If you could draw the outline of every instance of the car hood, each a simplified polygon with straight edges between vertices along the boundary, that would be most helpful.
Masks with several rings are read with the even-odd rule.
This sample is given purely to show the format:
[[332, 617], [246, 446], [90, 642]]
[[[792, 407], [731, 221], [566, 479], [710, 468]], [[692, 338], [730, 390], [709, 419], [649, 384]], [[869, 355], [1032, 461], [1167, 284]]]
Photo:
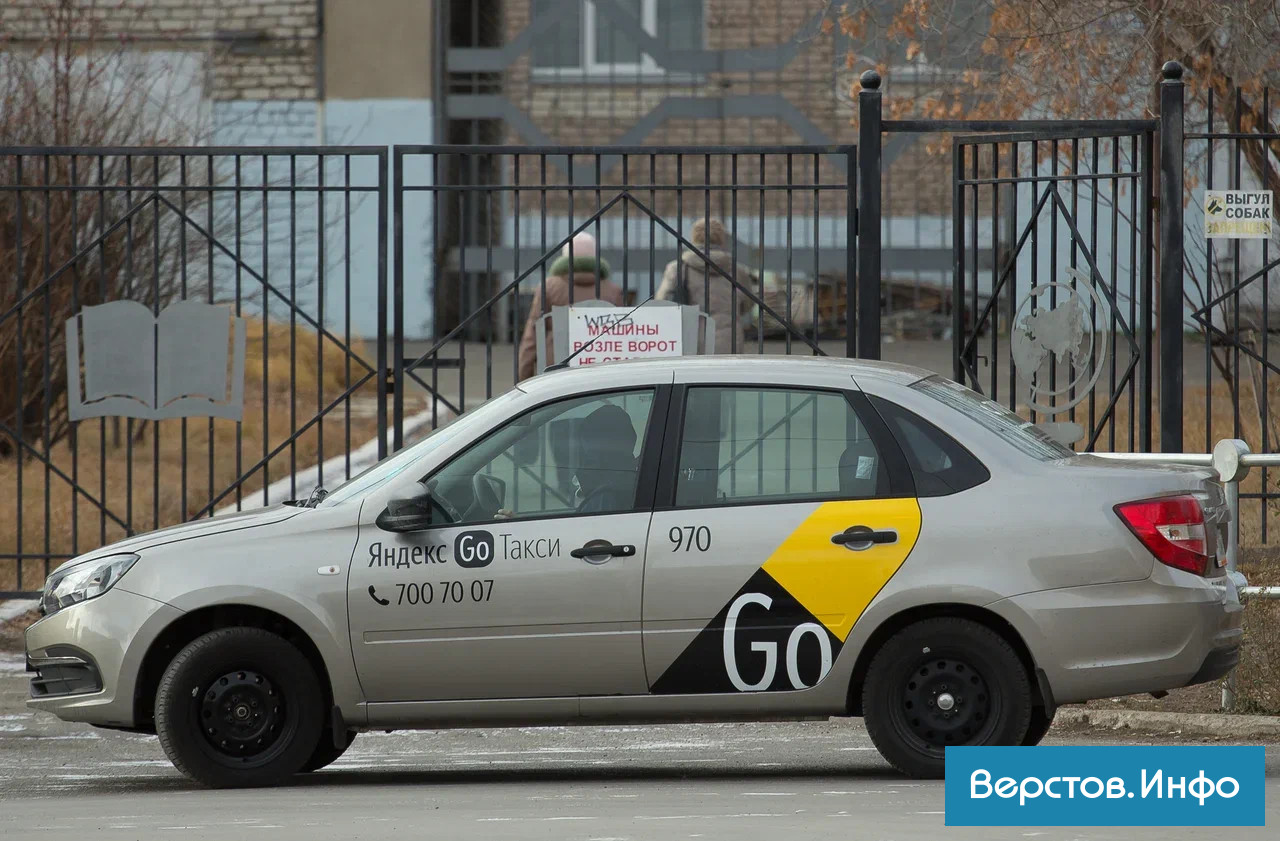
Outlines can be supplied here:
[[279, 503], [273, 506], [228, 514], [193, 521], [133, 536], [90, 553], [85, 556], [100, 557], [104, 555], [138, 551], [187, 539], [210, 536], [247, 528], [253, 528], [280, 522], [295, 516], [304, 509]]

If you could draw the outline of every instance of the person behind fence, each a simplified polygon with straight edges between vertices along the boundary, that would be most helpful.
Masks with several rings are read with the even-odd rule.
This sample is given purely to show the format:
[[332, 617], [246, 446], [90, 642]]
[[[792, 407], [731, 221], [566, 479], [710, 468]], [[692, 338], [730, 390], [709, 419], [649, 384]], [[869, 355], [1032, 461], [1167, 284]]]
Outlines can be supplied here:
[[[714, 353], [721, 354], [750, 352], [745, 340], [745, 316], [750, 311], [752, 300], [741, 290], [750, 288], [749, 275], [734, 262], [729, 250], [729, 238], [722, 223], [715, 219], [699, 219], [692, 228], [688, 239], [705, 257], [692, 250], [685, 250], [679, 259], [671, 261], [665, 268], [661, 284], [656, 293], [656, 298], [696, 306], [715, 320]], [[700, 337], [698, 352], [706, 353], [705, 342]]]
[[[518, 380], [524, 380], [534, 375], [537, 365], [537, 348], [536, 329], [537, 321], [553, 307], [594, 299], [606, 301], [616, 306], [623, 305], [623, 291], [610, 277], [609, 263], [597, 256], [596, 240], [589, 233], [579, 232], [562, 250], [561, 255], [554, 262], [545, 281], [545, 298], [543, 285], [540, 281], [535, 287], [529, 313], [519, 347]], [[544, 363], [548, 366], [558, 361], [554, 356], [551, 324], [547, 323]], [[570, 255], [572, 249], [572, 267]]]

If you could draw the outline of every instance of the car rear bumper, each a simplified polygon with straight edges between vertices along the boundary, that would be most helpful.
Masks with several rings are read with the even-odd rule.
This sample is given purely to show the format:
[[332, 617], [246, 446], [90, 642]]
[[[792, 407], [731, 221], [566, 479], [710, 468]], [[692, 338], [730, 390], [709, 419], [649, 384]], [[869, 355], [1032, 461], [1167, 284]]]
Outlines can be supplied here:
[[1210, 651], [1200, 668], [1187, 684], [1188, 686], [1206, 683], [1223, 677], [1238, 665], [1240, 658], [1240, 645], [1232, 645]]
[[64, 609], [33, 624], [25, 634], [28, 669], [33, 671], [29, 707], [54, 714], [64, 720], [114, 727], [134, 727], [134, 689], [144, 653], [162, 630], [183, 613], [168, 604], [116, 588], [94, 599]]
[[1227, 673], [1239, 659], [1243, 613], [1234, 585], [1222, 577], [1214, 582], [1159, 565], [1150, 578], [1141, 581], [1046, 590], [1005, 599], [988, 606], [1010, 622], [1026, 643], [1038, 667], [1044, 670], [1056, 703], [1074, 703], [1098, 698], [1167, 690], [1213, 680]]

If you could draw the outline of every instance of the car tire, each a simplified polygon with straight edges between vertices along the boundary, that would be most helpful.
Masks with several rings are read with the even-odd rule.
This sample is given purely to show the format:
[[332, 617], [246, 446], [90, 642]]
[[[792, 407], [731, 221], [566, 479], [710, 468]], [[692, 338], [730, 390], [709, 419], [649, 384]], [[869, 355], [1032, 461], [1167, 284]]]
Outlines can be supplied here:
[[163, 674], [157, 692], [155, 714], [156, 728], [161, 746], [175, 767], [189, 778], [214, 788], [267, 786], [277, 784], [298, 772], [316, 751], [324, 724], [324, 697], [317, 675], [305, 656], [294, 645], [277, 635], [258, 628], [236, 627], [213, 631], [194, 640], [176, 655]]
[[1053, 722], [1055, 716], [1047, 715], [1043, 707], [1037, 706], [1033, 708], [1027, 732], [1021, 743], [1022, 746], [1036, 746], [1044, 739]]
[[896, 769], [914, 778], [942, 778], [946, 745], [1019, 745], [1027, 734], [1032, 712], [1031, 685], [1025, 668], [1009, 643], [988, 627], [973, 621], [952, 616], [918, 621], [895, 634], [874, 654], [863, 684], [862, 708], [866, 727], [875, 747]]
[[342, 756], [354, 741], [357, 735], [357, 731], [347, 730], [341, 748], [334, 745], [330, 732], [325, 732], [310, 758], [306, 761], [300, 771], [302, 773], [310, 773], [321, 769], [329, 765]]

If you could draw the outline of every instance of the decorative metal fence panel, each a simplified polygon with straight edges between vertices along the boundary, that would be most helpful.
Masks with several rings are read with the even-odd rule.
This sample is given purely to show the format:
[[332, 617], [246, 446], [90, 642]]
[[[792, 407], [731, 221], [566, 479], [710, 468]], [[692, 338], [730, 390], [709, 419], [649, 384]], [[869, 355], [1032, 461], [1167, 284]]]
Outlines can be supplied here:
[[[1183, 257], [1187, 376], [1184, 443], [1189, 451], [1208, 450], [1218, 438], [1231, 437], [1245, 439], [1255, 452], [1274, 453], [1280, 440], [1280, 311], [1280, 257], [1276, 244], [1277, 199], [1280, 193], [1280, 129], [1275, 110], [1280, 97], [1274, 90], [1235, 90], [1224, 95], [1209, 87], [1203, 106], [1188, 110], [1184, 149], [1185, 167], [1186, 244]], [[1269, 542], [1275, 530], [1280, 498], [1276, 469], [1257, 468], [1240, 488], [1243, 543]], [[1246, 197], [1264, 200], [1237, 213], [1227, 203]]]
[[180, 149], [0, 148], [0, 594], [34, 590], [61, 561], [126, 536], [221, 512], [281, 501], [346, 477], [361, 446], [386, 453], [385, 371], [387, 187], [386, 148], [201, 148]]
[[[1152, 240], [1151, 163], [1154, 123], [1137, 123], [1129, 128], [959, 136], [954, 139], [954, 298], [955, 378], [1041, 423], [1054, 423], [1060, 435], [1083, 450], [1150, 450], [1152, 435]], [[976, 259], [983, 246], [992, 249], [996, 260], [986, 269]]]

